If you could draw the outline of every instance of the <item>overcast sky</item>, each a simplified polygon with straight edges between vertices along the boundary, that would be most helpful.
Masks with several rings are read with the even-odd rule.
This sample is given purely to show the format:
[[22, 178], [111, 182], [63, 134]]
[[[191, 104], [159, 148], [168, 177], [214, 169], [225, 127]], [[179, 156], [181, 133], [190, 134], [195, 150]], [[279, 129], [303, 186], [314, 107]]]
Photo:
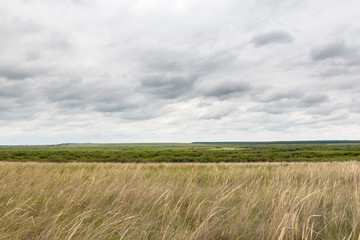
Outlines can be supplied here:
[[12, 0], [0, 2], [0, 144], [48, 144], [68, 142], [167, 142], [222, 141], [308, 140], [321, 139], [360, 139], [360, 0], [240, 0], [186, 0], [182, 1], [154, 0], [131, 1], [107, 0]]

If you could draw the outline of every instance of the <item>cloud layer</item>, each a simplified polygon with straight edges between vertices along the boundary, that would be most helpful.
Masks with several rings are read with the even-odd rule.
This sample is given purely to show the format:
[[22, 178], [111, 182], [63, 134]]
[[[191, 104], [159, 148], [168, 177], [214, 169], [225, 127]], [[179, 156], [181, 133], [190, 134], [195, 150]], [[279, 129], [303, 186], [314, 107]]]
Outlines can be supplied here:
[[226, 141], [328, 139], [360, 139], [360, 133], [360, 78], [360, 28], [359, 1], [352, 0], [345, 4], [338, 0], [328, 1], [325, 8], [322, 1], [287, 1], [283, 0], [255, 1], [170, 1], [158, 0], [150, 2], [138, 1], [93, 0], [87, 1], [47, 1], [39, 0], [29, 1], [15, 0], [0, 3], [0, 140], [0, 144], [41, 144], [68, 142], [135, 142], [164, 141], [179, 142], [202, 141]]
[[270, 32], [262, 33], [253, 37], [251, 41], [257, 47], [271, 44], [276, 43], [280, 44], [289, 43], [293, 41], [293, 37], [288, 33], [284, 31], [272, 31]]

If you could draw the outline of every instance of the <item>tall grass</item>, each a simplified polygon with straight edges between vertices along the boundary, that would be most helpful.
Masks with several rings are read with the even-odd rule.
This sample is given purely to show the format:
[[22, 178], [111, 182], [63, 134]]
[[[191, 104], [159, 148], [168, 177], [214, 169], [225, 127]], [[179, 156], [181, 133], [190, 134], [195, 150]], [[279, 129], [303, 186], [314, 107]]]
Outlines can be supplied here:
[[4, 163], [0, 164], [0, 239], [358, 239], [360, 231], [360, 196], [359, 192], [360, 174], [360, 162], [329, 163], [243, 164], [135, 164], [77, 163], [58, 164], [50, 163]]

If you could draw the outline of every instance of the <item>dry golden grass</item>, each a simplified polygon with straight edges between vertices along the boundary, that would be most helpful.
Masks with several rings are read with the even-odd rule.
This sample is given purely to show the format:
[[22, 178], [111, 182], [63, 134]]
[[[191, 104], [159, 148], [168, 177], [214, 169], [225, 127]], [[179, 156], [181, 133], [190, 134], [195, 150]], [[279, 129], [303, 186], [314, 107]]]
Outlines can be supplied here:
[[359, 193], [360, 173], [360, 162], [344, 162], [343, 163], [229, 164], [90, 164], [79, 163], [63, 164], [39, 163], [0, 163], [0, 239], [358, 239], [360, 231], [360, 197]]

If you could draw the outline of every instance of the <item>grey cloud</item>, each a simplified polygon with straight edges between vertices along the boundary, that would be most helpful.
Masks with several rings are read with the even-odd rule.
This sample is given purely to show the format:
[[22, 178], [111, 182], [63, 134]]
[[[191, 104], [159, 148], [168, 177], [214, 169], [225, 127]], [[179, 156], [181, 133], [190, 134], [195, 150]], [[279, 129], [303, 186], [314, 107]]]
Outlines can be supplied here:
[[17, 84], [6, 83], [8, 82], [6, 81], [0, 81], [0, 98], [16, 98], [21, 97], [26, 93], [26, 89], [21, 86], [20, 86]]
[[56, 50], [62, 51], [71, 49], [71, 44], [69, 40], [64, 36], [59, 34], [55, 34], [57, 35], [51, 36], [51, 38], [46, 42], [46, 46], [51, 49]]
[[336, 111], [343, 108], [341, 107], [343, 106], [333, 105], [328, 104], [326, 105], [321, 106], [321, 108], [311, 108], [306, 111], [306, 113], [314, 117], [323, 116], [330, 116]]
[[219, 109], [213, 108], [209, 108], [207, 112], [199, 117], [199, 119], [212, 120], [218, 120], [223, 119], [223, 118], [228, 116], [236, 110], [233, 108], [229, 109], [217, 108]]
[[12, 80], [20, 80], [33, 77], [34, 76], [38, 73], [37, 72], [31, 69], [22, 68], [11, 66], [0, 66], [0, 77], [3, 77]]
[[228, 115], [230, 114], [228, 113], [217, 113], [219, 114], [215, 114], [201, 118], [201, 119], [214, 120], [219, 120]]
[[289, 111], [289, 103], [285, 103], [281, 102], [282, 103], [275, 103], [277, 104], [272, 103], [266, 104], [261, 104], [255, 107], [248, 108], [248, 112], [260, 112], [272, 114], [281, 114], [285, 113]]
[[104, 82], [103, 84], [88, 82], [78, 79], [61, 82], [53, 81], [43, 88], [43, 92], [46, 97], [50, 102], [55, 103], [61, 107], [77, 109], [82, 110], [86, 110], [93, 109], [97, 111], [109, 112], [122, 111], [125, 107], [123, 99], [127, 94], [123, 91], [120, 90], [118, 86], [114, 85], [108, 85]]
[[[127, 89], [118, 89], [112, 90], [108, 89], [104, 89], [100, 93], [89, 98], [88, 100], [91, 104], [92, 109], [99, 112], [110, 113], [114, 112], [123, 113], [127, 115], [132, 115], [132, 113], [137, 111], [144, 112], [146, 108], [150, 105], [145, 101], [143, 97], [134, 92], [130, 89], [126, 90]], [[141, 115], [146, 115], [145, 113]]]
[[34, 116], [37, 112], [33, 109], [36, 109], [39, 102], [38, 90], [36, 88], [33, 84], [28, 82], [10, 81], [0, 78], [0, 120], [19, 120], [28, 119]]
[[330, 58], [339, 57], [343, 57], [344, 53], [346, 52], [346, 48], [344, 44], [342, 43], [334, 43], [336, 44], [331, 44], [327, 46], [317, 49], [313, 50], [311, 54], [313, 60], [318, 61], [318, 60], [322, 60]]
[[94, 108], [96, 111], [103, 112], [122, 112], [130, 108], [136, 108], [136, 107], [121, 101], [120, 102], [114, 101], [112, 102], [98, 102]]
[[[19, 107], [21, 106], [16, 105], [12, 105], [12, 107], [4, 107], [4, 109], [1, 103], [0, 106], [0, 122], [3, 121], [5, 121], [5, 123], [8, 123], [12, 121], [18, 121], [29, 120], [33, 119], [36, 115], [36, 111], [35, 113], [32, 109], [26, 108], [28, 109]], [[14, 107], [18, 108], [16, 109], [18, 110], [14, 110]]]
[[248, 83], [244, 82], [233, 82], [225, 81], [219, 83], [215, 85], [208, 86], [201, 90], [204, 96], [211, 97], [215, 97], [223, 99], [234, 97], [236, 96], [240, 96], [246, 92], [250, 91], [251, 89], [250, 85]]
[[47, 66], [43, 63], [30, 63], [25, 61], [20, 61], [8, 63], [4, 60], [0, 59], [0, 76], [9, 80], [22, 80], [30, 78], [39, 77], [43, 76], [49, 73], [50, 70], [48, 66]]
[[186, 70], [186, 61], [187, 63], [186, 57], [183, 52], [179, 51], [162, 48], [163, 49], [155, 49], [149, 50], [142, 52], [140, 61], [141, 61], [145, 71], [152, 73], [156, 73], [177, 72]]
[[344, 111], [336, 111], [338, 112], [331, 114], [333, 115], [329, 115], [323, 119], [321, 119], [321, 122], [336, 122], [339, 126], [343, 126], [343, 121], [349, 119], [350, 115], [348, 111], [346, 110]]
[[261, 93], [254, 96], [254, 99], [261, 102], [274, 102], [279, 101], [285, 99], [296, 99], [300, 98], [305, 94], [300, 90], [284, 90], [280, 92]]
[[310, 56], [313, 63], [317, 63], [314, 65], [316, 69], [314, 74], [311, 75], [316, 76], [323, 78], [329, 78], [340, 77], [340, 76], [344, 78], [353, 76], [358, 74], [360, 70], [359, 68], [360, 64], [360, 48], [354, 45], [350, 45], [343, 41], [337, 41], [325, 45], [320, 47], [315, 48], [310, 52]]
[[346, 45], [344, 41], [341, 41], [337, 42], [331, 43], [321, 47], [316, 48], [311, 51], [311, 57], [313, 61], [335, 60], [338, 59], [344, 60], [346, 65], [352, 65], [360, 63], [360, 58], [359, 49], [355, 47], [351, 47], [347, 45]]
[[183, 95], [186, 95], [190, 93], [195, 82], [197, 78], [196, 76], [190, 76], [186, 77], [182, 76], [178, 76], [156, 75], [148, 76], [142, 79], [141, 78], [141, 83], [140, 90], [141, 90], [154, 96], [165, 99], [175, 99]]
[[101, 83], [97, 82], [89, 82], [79, 79], [65, 81], [63, 82], [52, 82], [43, 88], [43, 92], [48, 101], [55, 105], [61, 113], [64, 111], [78, 113], [89, 113], [96, 112], [105, 114], [105, 116], [109, 116], [125, 120], [144, 120], [156, 117], [160, 114], [164, 106], [153, 100], [151, 103], [140, 94], [135, 92], [133, 88], [110, 81], [111, 82], [104, 81]]
[[34, 82], [29, 82], [9, 81], [8, 79], [0, 78], [0, 98], [5, 99], [5, 98], [10, 99], [16, 100], [19, 99], [23, 99], [24, 100], [24, 105], [26, 104], [25, 100], [27, 102], [31, 99], [35, 99], [37, 95], [37, 91], [36, 86], [33, 86]]
[[218, 51], [211, 54], [210, 56], [206, 57], [200, 57], [192, 62], [190, 66], [191, 67], [199, 74], [206, 75], [220, 70], [231, 69], [233, 65], [237, 58], [236, 53], [236, 49], [228, 49], [226, 50]]
[[306, 95], [302, 100], [301, 98], [301, 106], [306, 107], [314, 106], [324, 102], [328, 101], [329, 99], [328, 95], [324, 94], [312, 93], [314, 94], [310, 94]]
[[[340, 110], [331, 109], [331, 113], [318, 115], [315, 113], [318, 108], [316, 109], [311, 109], [314, 111], [306, 111], [304, 116], [302, 112], [292, 112], [285, 114], [276, 114], [258, 113], [260, 121], [263, 128], [272, 131], [277, 131], [281, 130], [298, 132], [303, 127], [308, 127], [315, 131], [319, 128], [323, 128], [327, 124], [338, 124], [342, 122], [350, 117], [348, 113]], [[310, 134], [307, 131], [306, 134]], [[279, 113], [284, 113], [283, 111]]]
[[360, 94], [357, 94], [353, 96], [351, 100], [350, 111], [357, 113], [360, 113], [360, 103], [359, 98], [360, 100]]
[[144, 68], [142, 70], [146, 74], [159, 74], [172, 73], [181, 74], [185, 73], [191, 75], [206, 76], [220, 70], [228, 69], [232, 68], [237, 58], [236, 54], [238, 50], [232, 48], [214, 51], [207, 53], [202, 53], [195, 49], [190, 49], [176, 50], [164, 48], [153, 48], [155, 49], [143, 51], [139, 58]]
[[122, 119], [131, 121], [132, 120], [147, 120], [155, 118], [160, 116], [165, 113], [164, 112], [164, 106], [156, 103], [151, 105], [144, 102], [141, 106], [134, 109], [128, 109], [121, 113], [121, 117]]
[[300, 111], [307, 108], [317, 108], [321, 104], [327, 102], [329, 99], [328, 95], [320, 93], [311, 93], [303, 95], [296, 98], [282, 98], [277, 101], [273, 101], [265, 102], [262, 101], [258, 103], [258, 106], [249, 109], [250, 113], [251, 111], [260, 112], [264, 112], [272, 114], [281, 114], [289, 112]]
[[233, 112], [217, 112], [215, 113], [210, 113], [206, 115], [202, 116], [197, 119], [201, 120], [218, 120], [222, 119], [227, 116], [231, 114]]
[[172, 60], [156, 59], [157, 60], [153, 60], [147, 64], [147, 67], [153, 71], [156, 70], [160, 72], [167, 72], [180, 71], [184, 69], [184, 67], [180, 62], [176, 60]]
[[357, 102], [358, 105], [354, 105], [350, 107], [350, 110], [355, 113], [360, 113], [360, 108], [359, 104]]
[[5, 19], [8, 21], [1, 22], [0, 25], [0, 32], [2, 35], [2, 37], [11, 37], [11, 35], [16, 33], [20, 33], [24, 35], [33, 34], [39, 33], [41, 30], [41, 25], [36, 22], [36, 20], [32, 19], [27, 19], [25, 20], [18, 17], [14, 17], [16, 18], [11, 18]]
[[351, 74], [351, 71], [345, 66], [334, 66], [336, 67], [331, 67], [319, 70], [318, 72], [313, 75], [318, 76], [322, 78], [329, 78], [339, 76], [343, 76]]
[[[182, 50], [166, 48], [156, 48], [142, 52], [140, 61], [142, 65], [140, 71], [143, 76], [140, 80], [140, 85], [138, 90], [153, 97], [161, 99], [196, 98], [197, 94], [216, 97], [227, 97], [247, 90], [248, 86], [244, 84], [235, 84], [231, 83], [224, 86], [220, 84], [214, 86], [214, 81], [211, 81], [213, 75], [220, 71], [230, 71], [234, 68], [237, 57], [237, 50], [231, 48], [224, 50], [214, 50], [204, 53], [199, 52], [197, 49], [182, 49]], [[207, 85], [205, 90], [196, 90], [195, 84], [199, 78]], [[213, 87], [209, 89], [209, 83]], [[215, 79], [215, 83], [219, 81]]]
[[[85, 97], [93, 94], [91, 89], [91, 85], [89, 85], [85, 84], [82, 80], [69, 80], [67, 81], [53, 81], [43, 88], [43, 90], [45, 94], [49, 101], [53, 102], [74, 101], [78, 101], [84, 98]], [[91, 93], [86, 94], [90, 89]]]
[[284, 31], [272, 31], [270, 32], [264, 33], [254, 36], [251, 40], [252, 43], [257, 47], [258, 47], [274, 43], [289, 43], [293, 41], [293, 37], [288, 33]]

